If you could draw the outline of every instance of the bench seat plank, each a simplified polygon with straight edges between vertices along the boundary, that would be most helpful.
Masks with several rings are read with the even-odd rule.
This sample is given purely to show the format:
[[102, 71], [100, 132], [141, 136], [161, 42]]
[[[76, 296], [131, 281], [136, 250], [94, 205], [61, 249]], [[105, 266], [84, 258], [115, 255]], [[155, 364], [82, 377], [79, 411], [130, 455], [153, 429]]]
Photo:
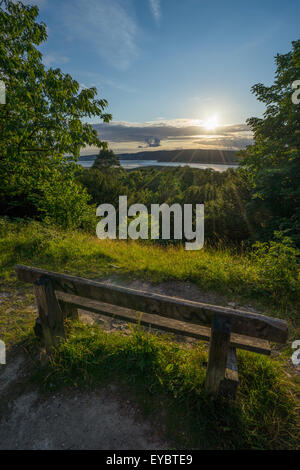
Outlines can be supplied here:
[[177, 320], [189, 322], [210, 327], [214, 315], [220, 314], [229, 318], [231, 322], [231, 331], [238, 334], [263, 339], [280, 343], [285, 343], [288, 337], [288, 327], [285, 321], [260, 314], [197, 302], [151, 293], [103, 283], [96, 281], [25, 266], [18, 265], [14, 268], [20, 281], [32, 283], [41, 276], [46, 276], [51, 279], [54, 289], [86, 298], [152, 314], [160, 315]]
[[[72, 305], [76, 308], [134, 323], [140, 323], [145, 326], [150, 326], [154, 328], [159, 329], [176, 334], [195, 338], [200, 340], [209, 341], [211, 334], [211, 328], [184, 322], [178, 320], [174, 320], [154, 314], [140, 313], [134, 310], [84, 298], [74, 295], [56, 291], [56, 295], [58, 299]], [[261, 339], [231, 333], [230, 347], [242, 349], [262, 354], [269, 355], [271, 351], [269, 342]]]

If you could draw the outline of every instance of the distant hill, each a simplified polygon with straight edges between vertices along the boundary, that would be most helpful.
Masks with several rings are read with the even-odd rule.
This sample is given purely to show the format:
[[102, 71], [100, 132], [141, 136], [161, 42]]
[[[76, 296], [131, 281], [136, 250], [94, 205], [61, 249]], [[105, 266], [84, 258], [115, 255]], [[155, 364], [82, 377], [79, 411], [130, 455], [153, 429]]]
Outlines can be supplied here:
[[[136, 153], [128, 153], [118, 154], [120, 159], [137, 160], [157, 160], [161, 162], [178, 162], [199, 163], [222, 164], [233, 164], [238, 163], [236, 155], [236, 151], [228, 150], [217, 150], [195, 149], [187, 149], [183, 150], [163, 150], [143, 151]], [[94, 159], [96, 155], [81, 156], [80, 161], [90, 160]]]
[[126, 158], [136, 160], [155, 160], [167, 162], [187, 162], [192, 163], [231, 164], [237, 163], [236, 152], [237, 151], [223, 150], [190, 149], [183, 150], [165, 150], [145, 151], [132, 154], [119, 154], [120, 159]]

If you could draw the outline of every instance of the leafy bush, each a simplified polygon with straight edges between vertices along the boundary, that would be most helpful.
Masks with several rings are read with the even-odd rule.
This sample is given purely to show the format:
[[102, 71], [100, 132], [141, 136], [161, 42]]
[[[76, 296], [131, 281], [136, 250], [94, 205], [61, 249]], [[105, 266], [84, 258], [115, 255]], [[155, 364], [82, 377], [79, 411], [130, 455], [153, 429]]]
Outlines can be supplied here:
[[256, 242], [253, 246], [253, 251], [250, 256], [259, 268], [260, 275], [265, 288], [277, 295], [280, 294], [284, 295], [293, 294], [299, 287], [299, 266], [297, 258], [299, 255], [299, 250], [293, 246], [293, 242], [289, 237], [285, 236], [280, 232], [274, 232], [275, 240], [268, 242]]
[[43, 190], [42, 195], [39, 199], [38, 209], [46, 223], [58, 225], [64, 228], [83, 228], [87, 230], [95, 230], [96, 222], [96, 207], [88, 204], [90, 197], [85, 189], [75, 180], [71, 178], [67, 179], [62, 177], [57, 180], [54, 184], [51, 181], [43, 182]]

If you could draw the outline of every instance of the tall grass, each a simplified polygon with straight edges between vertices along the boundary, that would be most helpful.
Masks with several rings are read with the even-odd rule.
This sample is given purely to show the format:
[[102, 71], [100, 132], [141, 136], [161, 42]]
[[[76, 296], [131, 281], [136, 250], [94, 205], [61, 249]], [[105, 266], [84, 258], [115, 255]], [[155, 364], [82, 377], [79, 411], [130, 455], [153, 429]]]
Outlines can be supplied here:
[[[187, 251], [181, 246], [168, 246], [162, 247], [145, 242], [110, 240], [103, 240], [79, 231], [65, 231], [48, 226], [35, 221], [27, 221], [21, 220], [13, 221], [3, 218], [0, 221], [0, 267], [2, 279], [9, 280], [14, 263], [22, 263], [78, 275], [98, 278], [113, 272], [155, 282], [174, 280], [191, 281], [206, 290], [218, 292], [232, 298], [236, 296], [256, 299], [286, 311], [289, 301], [298, 301], [300, 289], [299, 271], [289, 259], [280, 259], [286, 255], [286, 250], [276, 250], [277, 258], [273, 251], [270, 257], [263, 246], [265, 259], [258, 250], [253, 254], [243, 253], [224, 247], [212, 248], [206, 247], [198, 251]], [[284, 282], [280, 281], [284, 275]]]
[[[285, 349], [277, 362], [251, 353], [238, 352], [240, 382], [236, 404], [209, 400], [204, 391], [205, 368], [201, 365], [207, 361], [207, 354], [200, 342], [191, 350], [165, 338], [147, 334], [137, 329], [128, 337], [117, 334], [108, 334], [97, 327], [75, 324], [71, 327], [67, 341], [63, 342], [50, 361], [38, 369], [35, 379], [48, 390], [63, 386], [81, 387], [98, 385], [115, 380], [127, 387], [130, 393], [135, 393], [146, 412], [160, 415], [162, 409], [167, 413], [160, 420], [167, 423], [170, 438], [179, 447], [214, 449], [256, 448], [261, 449], [296, 448], [299, 441], [299, 423], [294, 396], [294, 385], [288, 380], [284, 370], [286, 360], [291, 354], [290, 348]], [[30, 333], [35, 315], [33, 311], [34, 298], [30, 289], [16, 281], [13, 269], [16, 262], [91, 278], [100, 278], [113, 273], [156, 282], [172, 280], [181, 280], [193, 282], [203, 289], [222, 294], [229, 299], [258, 300], [278, 316], [286, 316], [294, 326], [299, 328], [299, 314], [296, 309], [299, 304], [299, 276], [294, 252], [280, 243], [271, 246], [258, 245], [253, 252], [239, 252], [225, 247], [207, 248], [193, 252], [186, 251], [181, 247], [168, 246], [162, 247], [148, 243], [102, 240], [80, 231], [66, 231], [30, 220], [10, 220], [0, 217], [0, 288], [6, 294], [1, 298], [0, 313], [1, 337], [14, 344], [26, 337], [36, 345], [36, 341]], [[283, 288], [280, 281], [283, 277]]]
[[183, 448], [218, 449], [267, 449], [296, 448], [299, 444], [299, 428], [296, 405], [292, 390], [292, 385], [287, 379], [276, 361], [250, 353], [242, 352], [238, 354], [240, 386], [236, 402], [227, 402], [220, 400], [213, 400], [205, 394], [204, 384], [206, 371], [202, 364], [207, 360], [207, 354], [202, 342], [192, 349], [180, 346], [167, 336], [159, 336], [144, 331], [138, 327], [132, 328], [132, 335], [127, 336], [117, 333], [107, 333], [97, 326], [87, 326], [77, 323], [72, 326], [67, 341], [62, 343], [50, 361], [35, 373], [34, 381], [42, 385], [44, 390], [56, 390], [62, 387], [88, 388], [113, 382], [119, 383], [119, 390], [124, 390], [136, 399], [147, 415], [156, 416], [156, 423], [166, 422], [169, 439], [177, 446]]

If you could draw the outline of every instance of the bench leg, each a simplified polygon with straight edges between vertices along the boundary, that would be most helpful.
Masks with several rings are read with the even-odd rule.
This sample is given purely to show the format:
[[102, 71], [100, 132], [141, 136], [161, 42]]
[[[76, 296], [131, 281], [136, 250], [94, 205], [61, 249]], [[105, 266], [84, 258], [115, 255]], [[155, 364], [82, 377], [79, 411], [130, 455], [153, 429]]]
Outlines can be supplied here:
[[236, 353], [236, 348], [229, 348], [226, 367], [225, 376], [224, 380], [220, 383], [220, 394], [229, 398], [234, 399], [236, 398], [237, 389], [239, 384], [238, 373], [238, 369]]
[[42, 324], [40, 318], [41, 317], [37, 317], [35, 322], [34, 329], [35, 335], [41, 339], [42, 341], [44, 337], [43, 334], [43, 329]]
[[205, 385], [206, 391], [210, 394], [217, 395], [221, 392], [222, 386], [222, 382], [224, 381], [226, 373], [227, 361], [230, 344], [230, 335], [231, 329], [230, 322], [225, 318], [220, 315], [215, 315], [212, 323], [208, 365]]
[[[63, 318], [63, 314], [56, 298], [52, 283], [47, 277], [42, 276], [36, 280], [34, 284], [34, 291], [36, 298], [39, 315], [39, 321], [42, 331], [46, 349], [48, 353], [51, 353], [52, 349], [59, 344], [60, 338], [65, 338]], [[37, 333], [37, 328], [34, 329]]]
[[63, 301], [64, 300], [59, 300], [59, 305], [63, 313], [64, 317], [75, 321], [79, 320], [78, 309], [78, 308], [71, 304]]

